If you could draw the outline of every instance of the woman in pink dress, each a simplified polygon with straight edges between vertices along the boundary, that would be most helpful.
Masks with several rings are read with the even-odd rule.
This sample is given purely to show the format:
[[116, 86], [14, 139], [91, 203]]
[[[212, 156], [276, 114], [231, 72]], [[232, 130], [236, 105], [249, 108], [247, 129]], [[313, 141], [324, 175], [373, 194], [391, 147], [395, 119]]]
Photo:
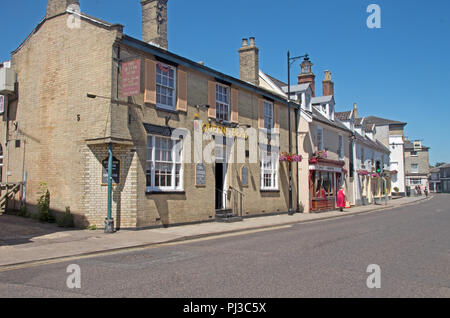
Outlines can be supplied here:
[[342, 213], [345, 206], [346, 201], [345, 199], [345, 195], [344, 188], [341, 188], [338, 193], [337, 198], [337, 206], [340, 210]]

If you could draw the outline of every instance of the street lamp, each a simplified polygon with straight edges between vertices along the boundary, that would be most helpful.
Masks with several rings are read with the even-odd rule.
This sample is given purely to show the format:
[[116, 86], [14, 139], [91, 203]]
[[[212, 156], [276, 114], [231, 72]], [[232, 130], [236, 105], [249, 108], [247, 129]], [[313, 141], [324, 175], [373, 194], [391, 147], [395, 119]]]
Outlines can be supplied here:
[[[108, 186], [107, 195], [107, 217], [105, 221], [105, 233], [114, 233], [114, 220], [112, 217], [112, 176], [113, 154], [113, 144], [110, 142], [108, 145], [108, 174], [107, 181], [108, 179], [107, 188]], [[115, 101], [111, 98], [87, 93], [87, 97], [93, 99], [99, 98]]]
[[[290, 86], [291, 88], [290, 81], [290, 69], [293, 63], [298, 60], [302, 58], [308, 58], [308, 54], [301, 56], [294, 57], [290, 57], [290, 53], [288, 50], [287, 55], [288, 77], [288, 94], [287, 98], [288, 102], [288, 119], [289, 141], [289, 152], [291, 155], [292, 151], [292, 145], [291, 122], [291, 112], [290, 93], [291, 93]], [[289, 214], [291, 217], [294, 213], [293, 214], [292, 199], [292, 164], [289, 160], [288, 166], [289, 164]]]

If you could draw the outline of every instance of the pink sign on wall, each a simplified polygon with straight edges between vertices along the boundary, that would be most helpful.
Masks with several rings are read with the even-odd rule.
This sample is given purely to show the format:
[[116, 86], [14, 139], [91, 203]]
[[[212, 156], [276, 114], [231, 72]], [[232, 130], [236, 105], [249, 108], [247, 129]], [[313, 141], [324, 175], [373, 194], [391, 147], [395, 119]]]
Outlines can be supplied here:
[[133, 60], [133, 61], [122, 63], [122, 80], [121, 87], [122, 97], [126, 97], [138, 95], [140, 94], [141, 82], [141, 60]]

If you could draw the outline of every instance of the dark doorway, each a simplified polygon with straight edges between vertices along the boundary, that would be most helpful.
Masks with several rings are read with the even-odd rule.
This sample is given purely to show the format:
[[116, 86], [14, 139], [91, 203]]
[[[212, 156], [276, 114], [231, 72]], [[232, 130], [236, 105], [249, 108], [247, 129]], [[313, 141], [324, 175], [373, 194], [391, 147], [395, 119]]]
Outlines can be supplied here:
[[216, 161], [215, 168], [215, 186], [216, 190], [215, 193], [215, 206], [216, 210], [220, 210], [224, 208], [224, 164], [222, 163], [217, 163]]

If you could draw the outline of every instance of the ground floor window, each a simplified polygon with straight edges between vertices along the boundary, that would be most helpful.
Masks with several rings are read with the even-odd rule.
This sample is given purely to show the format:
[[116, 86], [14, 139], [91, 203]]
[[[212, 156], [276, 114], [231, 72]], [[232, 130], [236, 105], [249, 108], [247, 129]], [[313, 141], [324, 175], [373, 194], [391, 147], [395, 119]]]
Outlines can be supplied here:
[[148, 136], [147, 143], [147, 167], [146, 171], [147, 179], [147, 191], [167, 191], [182, 190], [183, 188], [182, 146], [182, 140], [173, 140], [169, 137], [153, 136]]
[[313, 198], [319, 198], [323, 199], [333, 197], [335, 196], [335, 174], [330, 172], [318, 171], [313, 171]]
[[261, 190], [277, 190], [278, 188], [277, 174], [278, 166], [278, 153], [262, 150], [261, 151]]

